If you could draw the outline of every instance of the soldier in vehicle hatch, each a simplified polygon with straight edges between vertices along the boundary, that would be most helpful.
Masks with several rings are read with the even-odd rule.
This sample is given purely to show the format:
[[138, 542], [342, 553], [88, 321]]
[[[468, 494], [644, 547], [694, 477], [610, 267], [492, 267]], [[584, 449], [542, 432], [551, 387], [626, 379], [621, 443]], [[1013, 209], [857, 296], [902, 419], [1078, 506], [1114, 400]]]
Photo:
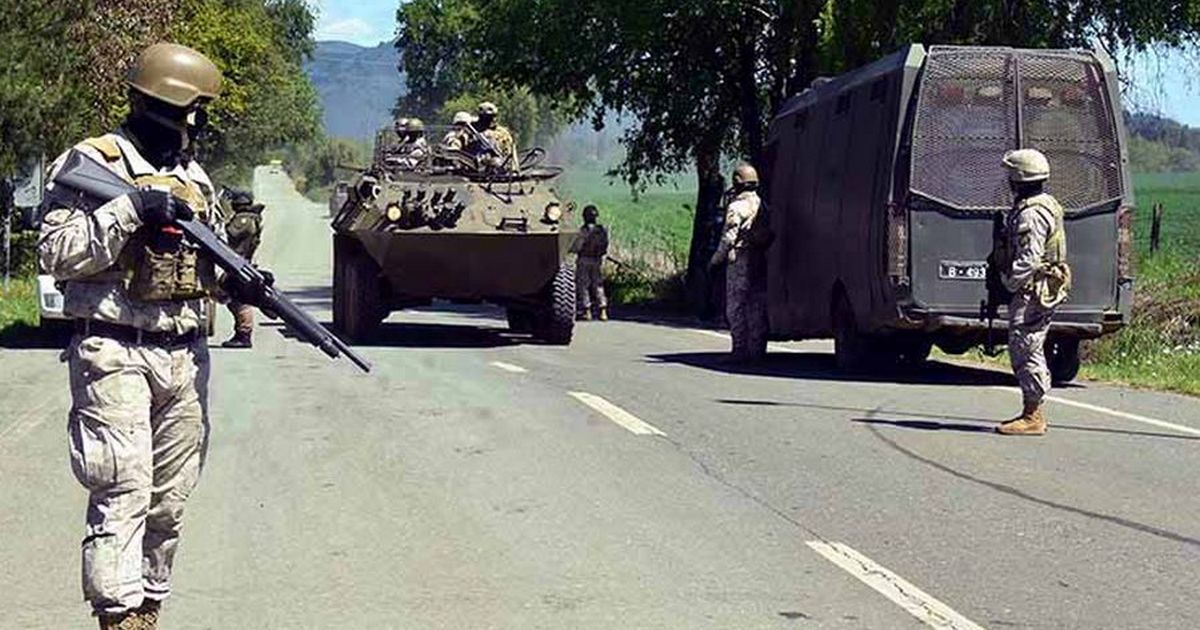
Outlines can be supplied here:
[[[247, 261], [251, 261], [261, 241], [263, 205], [254, 203], [253, 196], [247, 191], [232, 191], [229, 196], [229, 205], [232, 212], [225, 226], [230, 247]], [[235, 331], [233, 336], [221, 345], [226, 348], [246, 349], [252, 347], [252, 335], [254, 328], [254, 310], [252, 306], [231, 299], [227, 305], [235, 320]]]
[[576, 281], [578, 318], [585, 321], [593, 319], [593, 304], [597, 310], [597, 318], [602, 321], [608, 321], [608, 306], [603, 284], [602, 267], [604, 259], [608, 251], [609, 240], [606, 228], [598, 222], [598, 210], [596, 206], [588, 205], [583, 210], [584, 223], [569, 250], [576, 255]]
[[518, 165], [515, 141], [510, 131], [505, 127], [499, 124], [497, 120], [499, 113], [498, 107], [490, 102], [484, 102], [479, 104], [477, 120], [477, 128], [481, 137], [473, 140], [470, 150], [480, 159], [481, 164], [495, 168], [502, 167], [514, 171]]
[[389, 162], [402, 169], [410, 170], [416, 168], [430, 153], [429, 145], [425, 137], [425, 126], [423, 121], [417, 118], [407, 119], [404, 129], [399, 135], [399, 143], [388, 153]]
[[1067, 298], [1071, 283], [1071, 271], [1067, 264], [1067, 248], [1063, 208], [1056, 199], [1044, 190], [1051, 171], [1047, 158], [1037, 150], [1023, 149], [1009, 152], [1003, 157], [1016, 202], [1006, 218], [1003, 237], [990, 258], [999, 272], [1005, 289], [1012, 295], [1009, 304], [1010, 334], [1008, 347], [1013, 370], [1023, 394], [1023, 410], [1019, 416], [1000, 425], [996, 431], [1008, 435], [1042, 435], [1048, 430], [1042, 402], [1051, 386], [1051, 375], [1045, 355], [1045, 347], [1050, 326], [1058, 306]]
[[452, 127], [443, 138], [441, 144], [443, 149], [454, 151], [462, 151], [467, 149], [473, 140], [473, 137], [468, 127], [476, 122], [475, 117], [464, 111], [455, 112], [452, 122]]
[[[204, 106], [219, 95], [223, 76], [216, 66], [198, 51], [172, 44], [156, 44], [143, 51], [127, 77], [130, 112], [123, 126], [115, 132], [80, 142], [73, 149], [140, 188], [93, 209], [72, 195], [55, 195], [55, 184], [48, 185], [38, 250], [41, 264], [63, 287], [64, 313], [76, 320], [76, 333], [65, 353], [70, 375], [72, 403], [68, 421], [71, 463], [76, 478], [89, 492], [82, 552], [82, 590], [104, 630], [151, 630], [156, 627], [161, 603], [170, 595], [172, 571], [185, 504], [198, 479], [208, 443], [207, 403], [209, 371], [204, 302], [217, 290], [212, 265], [186, 242], [173, 223], [178, 219], [216, 223], [219, 206], [210, 180], [198, 163], [189, 159], [190, 130], [206, 121]], [[66, 160], [66, 153], [54, 165], [56, 174]]]
[[726, 314], [732, 339], [732, 360], [740, 362], [760, 360], [766, 353], [768, 327], [766, 315], [764, 276], [765, 249], [769, 243], [769, 231], [764, 222], [760, 221], [763, 204], [757, 192], [759, 181], [758, 172], [750, 164], [741, 164], [735, 168], [732, 177], [732, 199], [727, 203], [724, 227], [719, 245], [709, 264], [710, 269], [728, 261], [726, 284]]

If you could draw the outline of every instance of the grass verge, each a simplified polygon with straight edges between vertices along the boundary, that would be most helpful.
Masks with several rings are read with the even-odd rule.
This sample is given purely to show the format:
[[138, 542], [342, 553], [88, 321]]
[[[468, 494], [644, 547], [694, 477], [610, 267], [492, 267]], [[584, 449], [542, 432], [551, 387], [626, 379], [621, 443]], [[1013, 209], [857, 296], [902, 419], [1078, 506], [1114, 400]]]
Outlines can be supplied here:
[[37, 299], [36, 281], [32, 278], [13, 278], [7, 291], [0, 284], [0, 337], [12, 330], [18, 328], [32, 328], [37, 326], [39, 321], [39, 313]]

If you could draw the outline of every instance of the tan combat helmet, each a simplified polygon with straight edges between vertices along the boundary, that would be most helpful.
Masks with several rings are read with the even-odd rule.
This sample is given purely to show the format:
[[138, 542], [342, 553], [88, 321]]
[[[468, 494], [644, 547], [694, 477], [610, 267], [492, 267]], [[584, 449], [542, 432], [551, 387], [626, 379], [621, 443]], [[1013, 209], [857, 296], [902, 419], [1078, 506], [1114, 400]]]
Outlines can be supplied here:
[[221, 91], [222, 73], [212, 61], [196, 50], [178, 44], [159, 43], [150, 46], [143, 51], [129, 72], [127, 80], [129, 87], [147, 96], [179, 108], [190, 108], [202, 99], [210, 100], [216, 98]]
[[469, 113], [465, 111], [459, 111], [455, 113], [452, 121], [454, 125], [463, 125], [475, 123], [475, 118]]
[[500, 113], [498, 108], [493, 102], [483, 102], [479, 104], [478, 111], [480, 116], [485, 116], [496, 117]]
[[747, 163], [743, 163], [734, 168], [732, 177], [732, 181], [735, 186], [739, 186], [759, 183], [759, 177], [756, 169], [751, 165]]
[[423, 133], [425, 130], [425, 126], [422, 120], [418, 118], [412, 118], [407, 121], [406, 130], [410, 133]]
[[1009, 170], [1009, 180], [1015, 182], [1038, 182], [1048, 180], [1050, 173], [1049, 161], [1043, 153], [1035, 149], [1021, 149], [1007, 152], [1004, 156], [1003, 163]]

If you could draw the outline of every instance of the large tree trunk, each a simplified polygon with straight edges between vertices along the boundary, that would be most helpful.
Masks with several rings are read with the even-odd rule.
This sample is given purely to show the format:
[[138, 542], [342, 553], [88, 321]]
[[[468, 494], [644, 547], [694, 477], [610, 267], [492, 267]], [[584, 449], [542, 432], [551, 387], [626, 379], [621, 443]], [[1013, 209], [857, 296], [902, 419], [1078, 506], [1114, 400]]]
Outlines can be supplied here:
[[719, 142], [703, 142], [696, 149], [696, 167], [698, 182], [696, 209], [688, 261], [687, 282], [688, 301], [693, 311], [705, 319], [720, 319], [721, 304], [713, 298], [713, 288], [719, 285], [706, 267], [715, 249], [723, 218], [721, 202], [724, 191], [724, 180], [720, 171], [720, 159], [721, 155]]
[[744, 24], [738, 48], [738, 75], [740, 115], [745, 147], [748, 160], [758, 168], [763, 168], [764, 133], [758, 80], [756, 73], [758, 62], [758, 38], [755, 32], [756, 21], [751, 20]]

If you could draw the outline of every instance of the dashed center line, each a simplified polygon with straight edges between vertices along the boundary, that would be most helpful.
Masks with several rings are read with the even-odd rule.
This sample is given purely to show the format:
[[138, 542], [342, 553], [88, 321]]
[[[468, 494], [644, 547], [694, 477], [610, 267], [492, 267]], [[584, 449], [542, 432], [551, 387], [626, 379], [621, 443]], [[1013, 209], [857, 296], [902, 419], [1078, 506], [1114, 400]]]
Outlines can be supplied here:
[[615, 423], [636, 435], [666, 436], [666, 434], [621, 408], [599, 396], [583, 392], [570, 392], [571, 396], [603, 415]]
[[909, 582], [846, 545], [839, 542], [807, 541], [807, 545], [822, 556], [881, 594], [930, 627], [942, 629], [965, 630], [984, 630], [981, 626], [969, 620], [946, 605]]
[[[1087, 403], [1072, 400], [1056, 396], [1047, 395], [1044, 400], [1085, 410], [1112, 416], [1189, 435], [1200, 436], [1200, 429], [1143, 416]], [[1020, 394], [1020, 389], [1004, 386], [995, 386], [995, 389]]]
[[509, 363], [498, 361], [492, 361], [490, 365], [504, 371], [516, 374], [523, 374], [528, 372], [527, 369], [520, 366]]

